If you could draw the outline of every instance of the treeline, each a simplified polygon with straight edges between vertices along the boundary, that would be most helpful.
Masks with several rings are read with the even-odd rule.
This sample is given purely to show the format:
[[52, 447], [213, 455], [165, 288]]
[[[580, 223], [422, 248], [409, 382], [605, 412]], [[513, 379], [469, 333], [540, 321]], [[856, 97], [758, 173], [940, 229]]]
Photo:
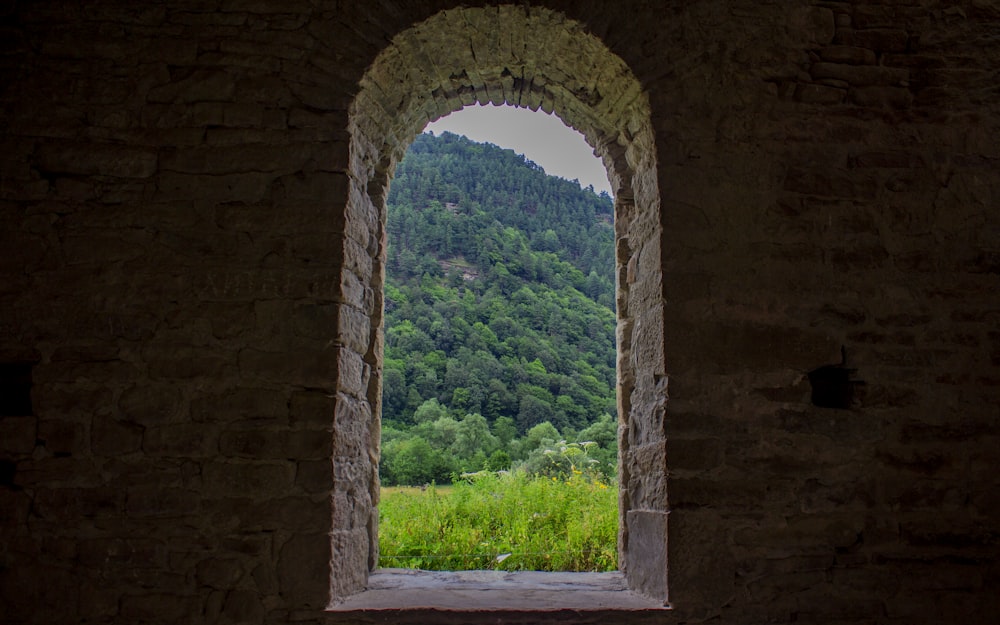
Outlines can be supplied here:
[[380, 477], [383, 485], [420, 485], [432, 483], [449, 483], [455, 476], [482, 471], [502, 471], [517, 467], [531, 474], [567, 478], [577, 473], [614, 479], [617, 465], [617, 423], [610, 415], [604, 414], [594, 423], [578, 432], [570, 430], [564, 435], [547, 421], [534, 426], [522, 437], [517, 436], [516, 427], [510, 417], [501, 417], [491, 426], [480, 414], [468, 414], [458, 420], [435, 400], [429, 400], [418, 413], [420, 422], [410, 428], [386, 424], [382, 432], [382, 459], [380, 465]]
[[[388, 484], [440, 481], [455, 471], [472, 471], [527, 460], [543, 441], [534, 428], [548, 422], [545, 439], [552, 445], [563, 439], [572, 441], [615, 411], [615, 360], [612, 267], [613, 263], [612, 200], [572, 182], [545, 175], [539, 167], [512, 152], [447, 133], [419, 136], [399, 166], [388, 197], [388, 251], [383, 408], [383, 480]], [[423, 473], [403, 466], [424, 466]]]

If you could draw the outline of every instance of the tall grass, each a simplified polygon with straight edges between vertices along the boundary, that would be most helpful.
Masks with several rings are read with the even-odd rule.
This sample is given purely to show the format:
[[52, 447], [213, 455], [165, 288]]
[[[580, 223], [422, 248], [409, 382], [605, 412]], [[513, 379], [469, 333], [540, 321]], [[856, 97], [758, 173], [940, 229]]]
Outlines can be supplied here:
[[383, 489], [380, 506], [380, 566], [432, 570], [473, 570], [478, 569], [564, 571], [608, 571], [617, 569], [617, 486], [588, 477], [576, 471], [567, 479], [529, 475], [522, 471], [500, 474], [483, 472], [449, 487]]

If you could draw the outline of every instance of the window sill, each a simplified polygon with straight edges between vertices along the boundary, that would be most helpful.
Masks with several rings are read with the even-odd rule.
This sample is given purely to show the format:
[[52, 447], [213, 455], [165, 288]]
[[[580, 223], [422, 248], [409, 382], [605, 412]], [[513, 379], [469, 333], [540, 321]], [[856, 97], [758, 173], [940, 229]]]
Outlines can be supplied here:
[[370, 576], [367, 589], [329, 607], [327, 612], [338, 613], [394, 612], [421, 613], [436, 611], [495, 614], [505, 612], [614, 612], [661, 611], [669, 608], [660, 601], [646, 597], [629, 590], [621, 572], [599, 573], [474, 571], [443, 572], [402, 569], [379, 569]]

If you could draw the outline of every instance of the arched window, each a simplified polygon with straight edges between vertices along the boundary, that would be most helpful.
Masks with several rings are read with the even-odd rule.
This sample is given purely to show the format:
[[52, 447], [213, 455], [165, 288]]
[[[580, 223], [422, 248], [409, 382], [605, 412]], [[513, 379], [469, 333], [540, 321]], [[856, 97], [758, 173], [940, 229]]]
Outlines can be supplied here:
[[506, 7], [447, 10], [397, 35], [367, 72], [350, 111], [349, 199], [343, 219], [341, 297], [337, 334], [338, 372], [334, 436], [331, 598], [336, 602], [366, 588], [377, 559], [378, 456], [382, 353], [382, 295], [384, 280], [386, 193], [396, 163], [428, 121], [473, 103], [505, 104], [556, 113], [585, 136], [603, 160], [615, 191], [616, 277], [620, 502], [619, 559], [625, 585], [662, 606], [667, 600], [667, 512], [664, 416], [666, 393], [663, 340], [661, 232], [653, 137], [648, 102], [636, 78], [622, 60], [579, 24], [558, 13], [535, 8]]

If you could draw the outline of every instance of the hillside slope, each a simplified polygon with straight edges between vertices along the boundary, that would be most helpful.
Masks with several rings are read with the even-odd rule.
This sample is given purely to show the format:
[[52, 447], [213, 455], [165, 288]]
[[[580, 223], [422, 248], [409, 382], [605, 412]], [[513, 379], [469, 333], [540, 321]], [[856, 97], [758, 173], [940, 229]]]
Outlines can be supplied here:
[[[606, 194], [598, 195], [574, 182], [546, 175], [541, 168], [511, 151], [448, 134], [419, 136], [397, 168], [388, 199], [388, 254], [383, 414], [386, 431], [384, 458], [391, 461], [393, 442], [419, 436], [451, 458], [466, 457], [460, 469], [477, 469], [471, 456], [502, 451], [512, 458], [525, 458], [531, 450], [511, 447], [533, 428], [548, 421], [559, 431], [547, 437], [573, 436], [615, 412], [615, 362], [612, 263], [613, 256], [612, 201]], [[460, 450], [454, 445], [463, 425], [481, 431]]]

